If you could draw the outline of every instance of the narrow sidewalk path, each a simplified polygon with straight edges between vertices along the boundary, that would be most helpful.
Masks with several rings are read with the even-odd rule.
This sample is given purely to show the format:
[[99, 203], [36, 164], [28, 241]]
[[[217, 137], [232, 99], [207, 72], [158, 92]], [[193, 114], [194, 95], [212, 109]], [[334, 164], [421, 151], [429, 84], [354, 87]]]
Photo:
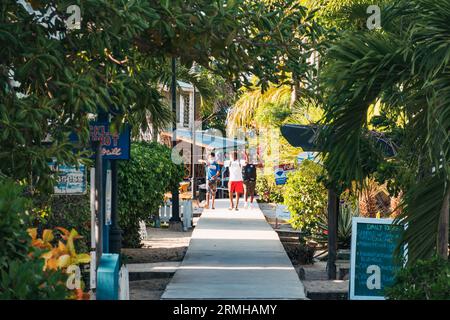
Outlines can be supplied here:
[[254, 209], [228, 210], [229, 201], [220, 199], [216, 201], [216, 210], [204, 210], [193, 233], [186, 256], [163, 294], [162, 299], [305, 299], [304, 288], [276, 233], [266, 221], [263, 214], [256, 204]]

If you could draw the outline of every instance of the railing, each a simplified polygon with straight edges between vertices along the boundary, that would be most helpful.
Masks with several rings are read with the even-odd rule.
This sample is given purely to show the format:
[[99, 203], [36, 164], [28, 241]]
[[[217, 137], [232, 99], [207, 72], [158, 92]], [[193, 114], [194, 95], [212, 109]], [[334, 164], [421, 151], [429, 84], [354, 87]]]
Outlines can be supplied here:
[[[183, 227], [185, 231], [186, 231], [192, 227], [193, 210], [192, 201], [190, 200], [184, 200], [180, 202], [180, 217], [183, 222]], [[159, 207], [159, 218], [161, 222], [169, 222], [172, 216], [172, 205], [169, 199], [164, 205]]]
[[119, 300], [128, 300], [130, 299], [129, 292], [129, 274], [128, 269], [126, 265], [122, 265], [122, 266], [119, 272]]
[[[193, 213], [193, 209], [192, 200], [184, 200], [180, 202], [180, 217], [183, 223], [183, 228], [185, 232], [192, 227]], [[164, 205], [159, 207], [159, 215], [155, 222], [155, 227], [160, 227], [160, 223], [163, 222], [168, 223], [172, 217], [172, 205], [169, 199]], [[140, 239], [145, 240], [148, 238], [147, 229], [145, 222], [141, 220], [139, 223], [139, 229]]]

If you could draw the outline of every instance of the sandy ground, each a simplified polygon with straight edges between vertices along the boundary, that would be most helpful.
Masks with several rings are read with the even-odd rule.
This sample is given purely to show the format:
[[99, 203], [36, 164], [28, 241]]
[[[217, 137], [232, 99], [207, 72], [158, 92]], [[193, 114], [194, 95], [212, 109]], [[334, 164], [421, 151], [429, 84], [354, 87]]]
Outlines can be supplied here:
[[147, 228], [147, 232], [148, 236], [146, 240], [143, 241], [143, 247], [138, 249], [126, 248], [121, 250], [127, 257], [129, 263], [150, 263], [172, 261], [181, 261], [186, 253], [192, 233], [192, 230], [184, 232], [177, 232], [162, 228]]

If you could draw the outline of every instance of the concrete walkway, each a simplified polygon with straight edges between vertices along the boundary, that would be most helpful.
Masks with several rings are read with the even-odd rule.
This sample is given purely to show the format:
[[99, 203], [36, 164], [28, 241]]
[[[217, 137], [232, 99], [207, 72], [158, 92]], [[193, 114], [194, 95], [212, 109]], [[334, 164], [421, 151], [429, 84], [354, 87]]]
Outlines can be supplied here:
[[228, 211], [229, 200], [217, 200], [215, 210], [205, 210], [202, 215], [193, 233], [186, 256], [163, 294], [162, 299], [305, 299], [304, 288], [277, 235], [266, 221], [263, 214], [259, 208], [235, 211]]

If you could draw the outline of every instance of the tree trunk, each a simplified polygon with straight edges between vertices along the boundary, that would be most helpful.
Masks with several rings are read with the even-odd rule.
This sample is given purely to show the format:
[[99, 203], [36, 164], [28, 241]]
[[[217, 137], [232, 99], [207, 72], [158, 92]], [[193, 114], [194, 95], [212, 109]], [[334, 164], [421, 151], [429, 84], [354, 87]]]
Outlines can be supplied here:
[[450, 187], [447, 185], [447, 191], [442, 205], [441, 212], [439, 220], [438, 228], [437, 245], [437, 249], [438, 255], [447, 260], [448, 258], [449, 231], [449, 214], [450, 192]]
[[300, 98], [301, 85], [299, 80], [297, 76], [295, 75], [293, 75], [293, 82], [291, 96], [290, 103], [290, 107], [292, 107], [296, 101], [298, 101]]
[[156, 143], [158, 140], [158, 129], [156, 125], [157, 124], [152, 123], [152, 141]]

